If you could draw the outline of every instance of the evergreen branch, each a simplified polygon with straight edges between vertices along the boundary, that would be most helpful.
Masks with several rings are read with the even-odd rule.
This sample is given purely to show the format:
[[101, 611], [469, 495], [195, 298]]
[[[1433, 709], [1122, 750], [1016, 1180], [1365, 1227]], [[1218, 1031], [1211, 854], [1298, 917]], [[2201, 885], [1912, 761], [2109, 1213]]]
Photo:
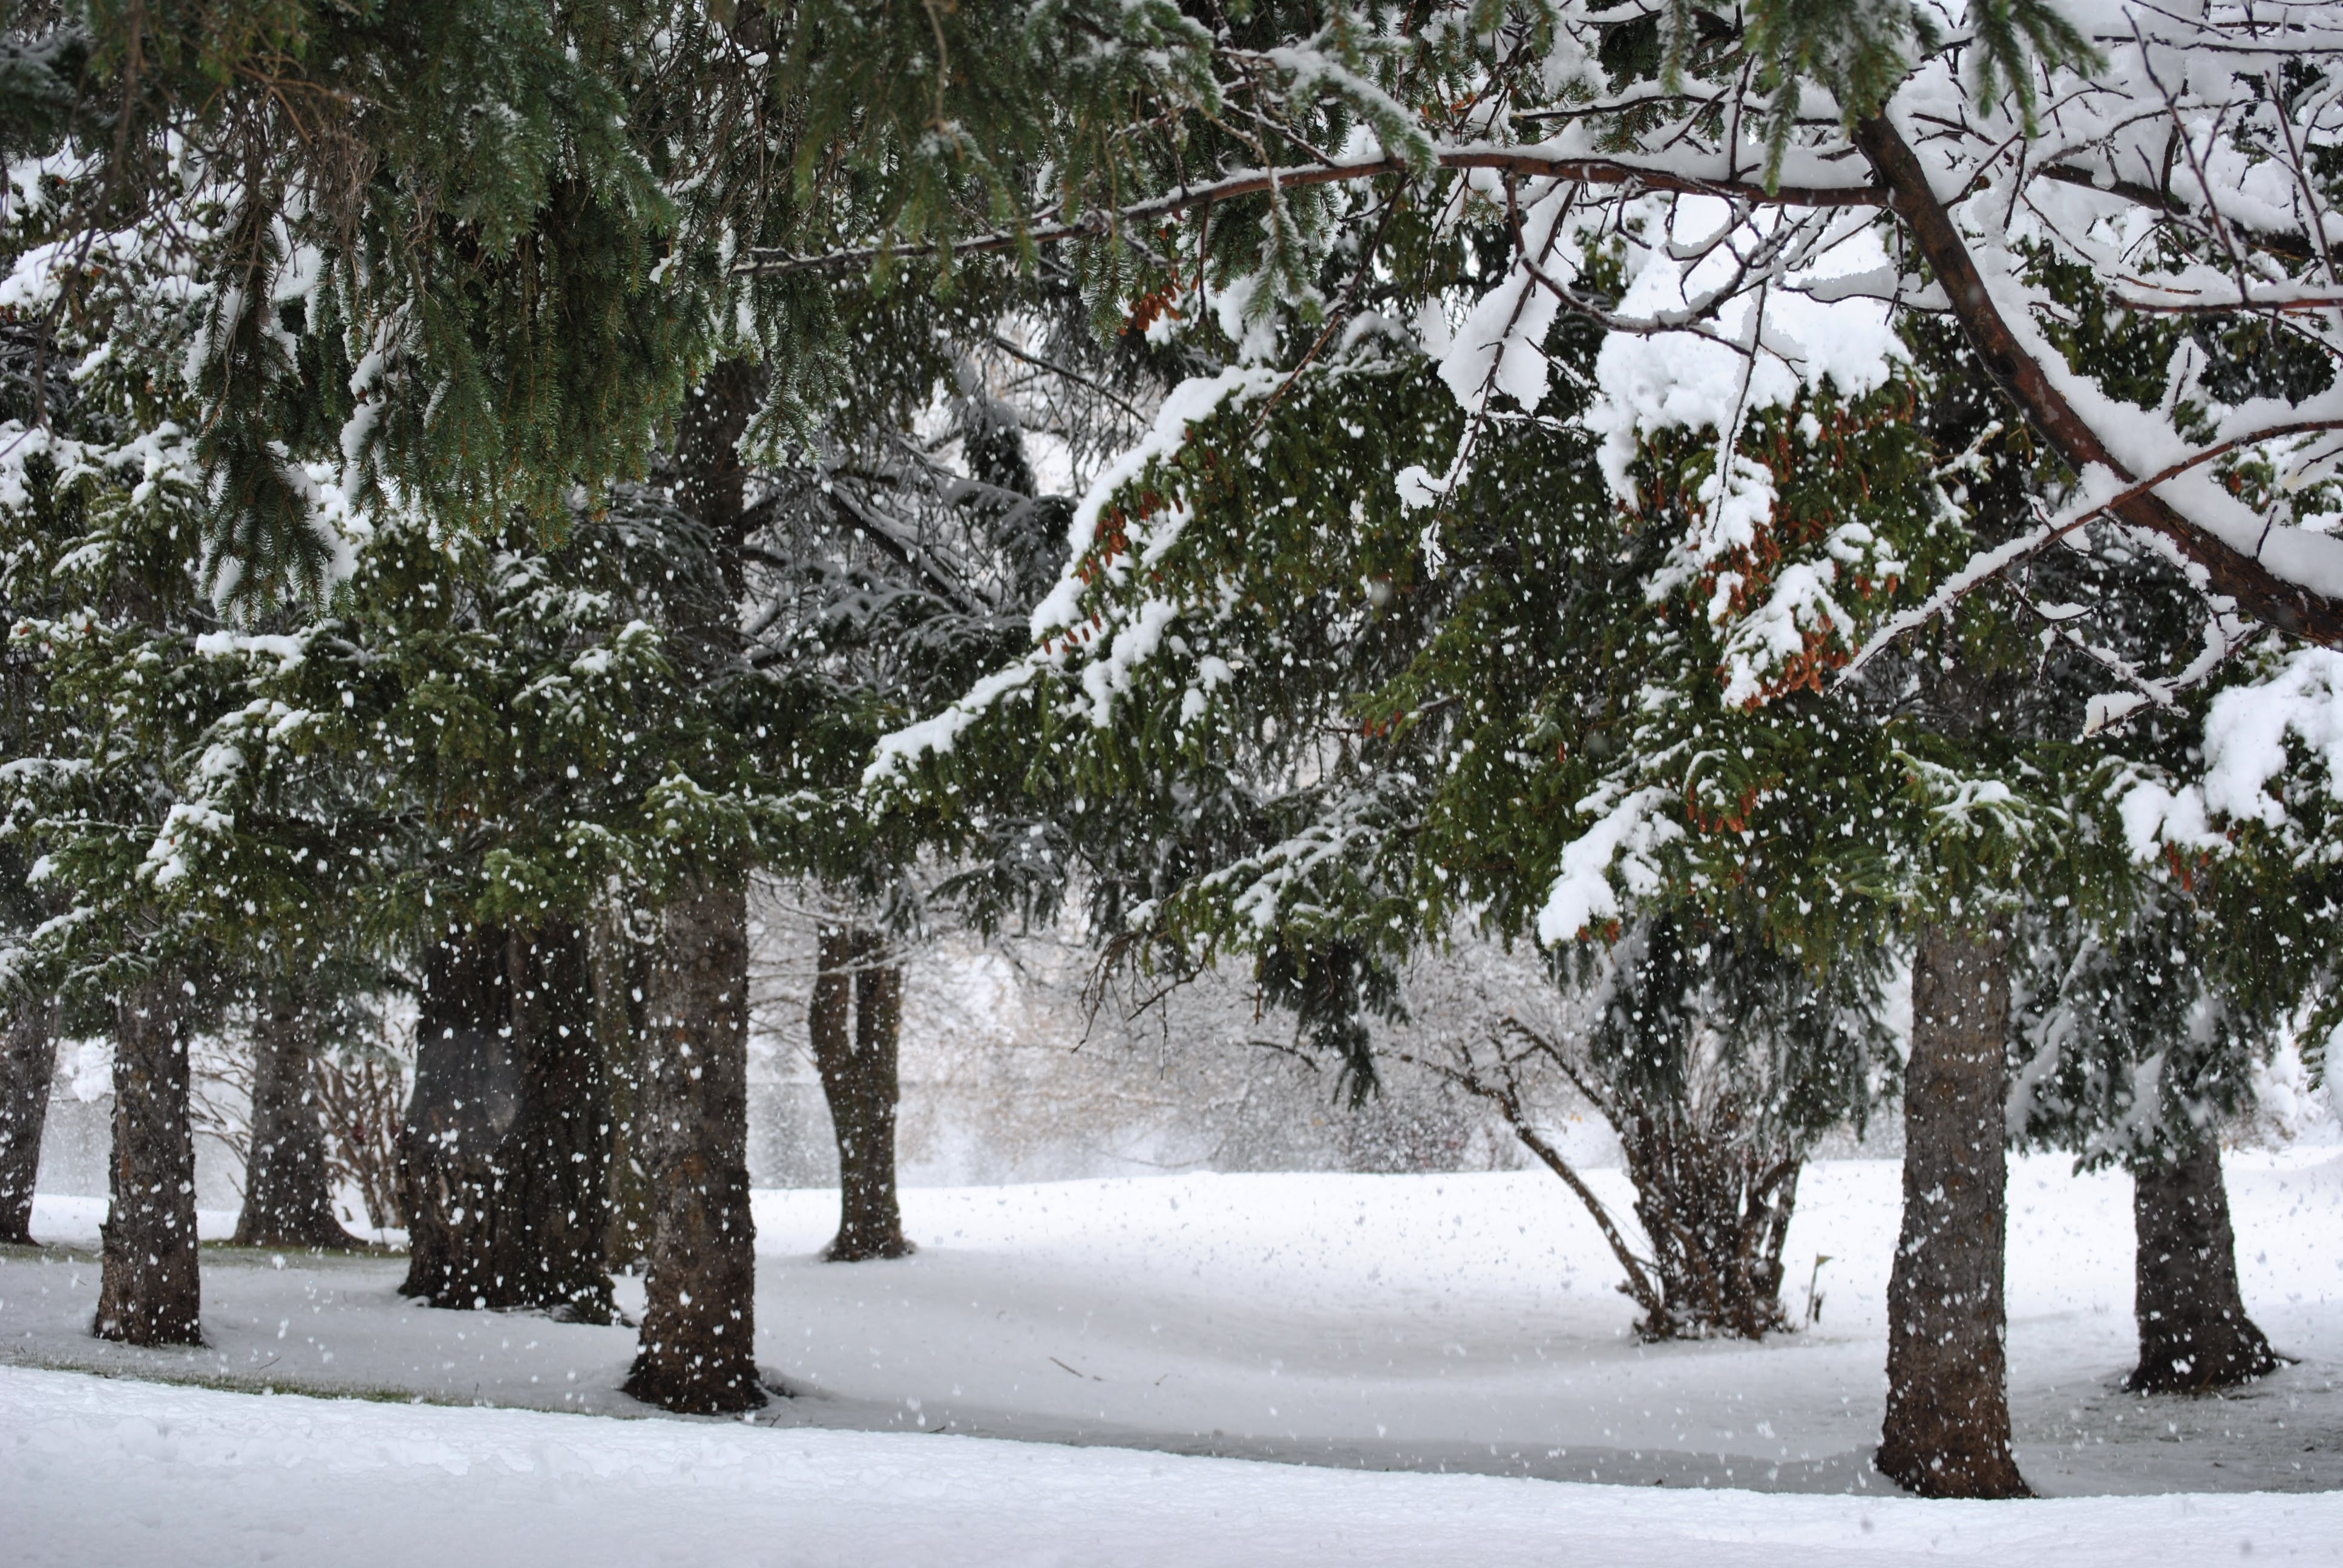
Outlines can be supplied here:
[[[2284, 578], [2156, 495], [2156, 486], [2212, 456], [2209, 450], [2144, 482], [2117, 457], [2028, 348], [1996, 304], [1962, 235], [1908, 144], [1885, 115], [1856, 120], [1853, 137], [1890, 194], [1892, 206], [1935, 274], [1986, 374], [2060, 455], [2077, 470], [2103, 467], [2127, 487], [2099, 508], [2128, 525], [2165, 538], [2207, 574], [2208, 587], [2273, 626], [2328, 647], [2343, 646], [2343, 607], [2327, 595]], [[2290, 434], [2291, 426], [2265, 429], [2258, 439]]]

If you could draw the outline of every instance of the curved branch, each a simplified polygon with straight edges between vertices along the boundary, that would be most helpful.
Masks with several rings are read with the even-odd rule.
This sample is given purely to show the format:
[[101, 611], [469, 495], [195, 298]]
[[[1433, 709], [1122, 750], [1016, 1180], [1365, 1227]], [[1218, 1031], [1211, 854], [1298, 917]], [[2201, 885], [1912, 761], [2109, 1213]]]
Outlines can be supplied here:
[[[1628, 1278], [1624, 1291], [1655, 1321], [1664, 1312], [1664, 1299], [1643, 1261], [1637, 1257], [1600, 1198], [1554, 1145], [1538, 1132], [1511, 1083], [1492, 1083], [1475, 1071], [1404, 1051], [1396, 1051], [1394, 1059], [1425, 1067], [1463, 1090], [1495, 1105], [1520, 1141], [1569, 1187], [1595, 1222]], [[1504, 1022], [1551, 1052], [1551, 1044], [1510, 1017]]]

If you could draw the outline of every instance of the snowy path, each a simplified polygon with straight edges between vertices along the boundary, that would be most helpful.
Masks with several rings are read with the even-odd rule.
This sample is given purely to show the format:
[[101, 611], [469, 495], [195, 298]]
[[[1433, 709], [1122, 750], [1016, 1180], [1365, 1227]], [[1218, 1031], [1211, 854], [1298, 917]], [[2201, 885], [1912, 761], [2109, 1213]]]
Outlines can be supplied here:
[[1456, 1475], [1376, 1474], [932, 1435], [750, 1430], [721, 1423], [614, 1422], [553, 1414], [268, 1398], [9, 1368], [0, 1372], [0, 1509], [13, 1563], [186, 1568], [280, 1563], [382, 1565], [500, 1563], [894, 1565], [1270, 1565], [1285, 1563], [1675, 1565], [1853, 1568], [1926, 1562], [2124, 1568], [2145, 1563], [2343, 1561], [2343, 1495], [2099, 1498], [1998, 1505], [1641, 1490]]
[[[938, 1431], [1385, 1469], [1475, 1471], [1567, 1480], [1838, 1492], [1879, 1490], [1866, 1465], [1881, 1410], [1885, 1284], [1896, 1216], [1896, 1167], [1856, 1161], [1810, 1170], [1789, 1251], [1796, 1311], [1814, 1254], [1828, 1252], [1820, 1329], [1764, 1344], [1636, 1345], [1611, 1259], [1558, 1182], [1536, 1173], [1449, 1176], [1202, 1176], [905, 1192], [907, 1224], [924, 1250], [905, 1261], [837, 1267], [812, 1260], [836, 1213], [831, 1192], [760, 1192], [759, 1362], [799, 1393], [759, 1417], [776, 1426]], [[2233, 1158], [2231, 1178], [2247, 1304], [2298, 1365], [2228, 1400], [2138, 1400], [2115, 1390], [2131, 1352], [2128, 1184], [2119, 1178], [2073, 1178], [2058, 1158], [2015, 1161], [2010, 1261], [2013, 1399], [2023, 1466], [2049, 1494], [2336, 1489], [2343, 1476], [2343, 1157], [2301, 1151]], [[615, 1391], [633, 1346], [629, 1331], [556, 1324], [538, 1316], [432, 1312], [396, 1298], [397, 1260], [323, 1260], [206, 1251], [205, 1351], [138, 1353], [86, 1337], [96, 1273], [85, 1254], [0, 1255], [0, 1359], [287, 1389], [422, 1394], [433, 1400], [643, 1414]], [[36, 1231], [93, 1237], [99, 1204], [44, 1199]]]

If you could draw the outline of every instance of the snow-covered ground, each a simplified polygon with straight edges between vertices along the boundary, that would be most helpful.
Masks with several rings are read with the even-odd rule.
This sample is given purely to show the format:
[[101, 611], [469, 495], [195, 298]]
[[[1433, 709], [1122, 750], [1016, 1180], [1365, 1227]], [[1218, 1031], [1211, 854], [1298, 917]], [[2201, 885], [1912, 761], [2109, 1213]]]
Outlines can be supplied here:
[[1037, 1564], [1125, 1568], [1328, 1564], [1765, 1568], [1787, 1563], [1855, 1568], [1926, 1562], [2128, 1568], [2143, 1563], [2328, 1563], [2343, 1554], [2343, 1496], [2078, 1498], [2023, 1504], [1927, 1503], [1901, 1498], [1759, 1496], [1741, 1492], [1664, 1492], [1464, 1475], [1382, 1474], [929, 1435], [745, 1429], [719, 1423], [609, 1422], [531, 1412], [461, 1410], [241, 1395], [11, 1369], [0, 1373], [0, 1513], [11, 1563], [204, 1568], [277, 1563], [413, 1568], [417, 1564], [831, 1565], [872, 1568]]
[[[1464, 1529], [1476, 1519], [1521, 1549], [1598, 1540], [1649, 1507], [1674, 1537], [1745, 1541], [1756, 1562], [1796, 1541], [1885, 1562], [1953, 1530], [1979, 1554], [2025, 1545], [2029, 1561], [2091, 1561], [2101, 1523], [2141, 1544], [2197, 1518], [2227, 1558], [2263, 1523], [2305, 1551], [2343, 1548], [2332, 1500], [2072, 1504], [1986, 1529], [1983, 1515], [1885, 1500], [1865, 1461], [1881, 1415], [1885, 1290], [1899, 1192], [1895, 1164], [1851, 1160], [1809, 1170], [1788, 1251], [1795, 1312], [1820, 1253], [1820, 1325], [1764, 1344], [1637, 1345], [1602, 1242], [1559, 1182], [1534, 1171], [1426, 1176], [1201, 1175], [904, 1192], [919, 1256], [898, 1262], [830, 1266], [813, 1259], [836, 1215], [830, 1191], [759, 1192], [759, 1360], [791, 1392], [743, 1432], [583, 1425], [508, 1414], [276, 1402], [16, 1372], [0, 1375], [10, 1489], [79, 1467], [160, 1491], [228, 1466], [265, 1496], [299, 1494], [306, 1466], [330, 1490], [418, 1485], [455, 1466], [464, 1508], [518, 1522], [528, 1499], [608, 1490], [615, 1532], [716, 1484], [742, 1521], [762, 1477], [846, 1531], [860, 1475], [938, 1475], [899, 1535], [905, 1554], [951, 1513], [956, 1487], [1029, 1500], [1035, 1531], [1065, 1527], [1112, 1557], [1078, 1499], [1098, 1489], [1097, 1525], [1200, 1532], [1197, 1561], [1252, 1540], [1233, 1519], [1258, 1509], [1278, 1551]], [[2014, 1161], [2009, 1264], [2013, 1401], [2022, 1465], [2046, 1494], [2328, 1491], [2343, 1483], [2343, 1155], [2308, 1149], [2229, 1159], [2247, 1302], [2295, 1366], [2227, 1399], [2136, 1399], [2117, 1388], [2131, 1354], [2129, 1184], [2046, 1157]], [[402, 1261], [206, 1251], [206, 1348], [140, 1352], [89, 1340], [98, 1202], [44, 1198], [35, 1230], [70, 1247], [0, 1254], [0, 1360], [227, 1385], [642, 1415], [617, 1389], [632, 1348], [630, 1331], [412, 1306], [394, 1294]], [[1310, 1462], [1319, 1467], [1486, 1473], [1644, 1487], [1599, 1492], [1176, 1463], [1166, 1453]], [[1739, 1504], [1652, 1503], [1653, 1484], [1857, 1494]], [[935, 1442], [920, 1430], [1159, 1451], [1151, 1456]], [[106, 1438], [167, 1420], [176, 1437]], [[1624, 1202], [1617, 1173], [1596, 1172], [1596, 1186]], [[869, 1500], [892, 1509], [893, 1480]]]

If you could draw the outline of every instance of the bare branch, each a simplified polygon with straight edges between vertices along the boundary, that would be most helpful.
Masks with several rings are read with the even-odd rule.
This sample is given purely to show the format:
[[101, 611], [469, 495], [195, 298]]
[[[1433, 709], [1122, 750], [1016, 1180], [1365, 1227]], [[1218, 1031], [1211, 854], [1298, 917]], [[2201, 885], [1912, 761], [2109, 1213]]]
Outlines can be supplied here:
[[[860, 247], [801, 256], [773, 249], [753, 250], [733, 268], [736, 273], [769, 276], [864, 267], [886, 259], [910, 259], [997, 252], [1104, 236], [1213, 203], [1292, 187], [1349, 183], [1412, 172], [1407, 162], [1393, 156], [1378, 158], [1309, 164], [1246, 172], [1125, 206], [1090, 213], [1069, 221], [1037, 214], [1031, 226], [941, 244]], [[1759, 183], [1736, 179], [1705, 179], [1611, 158], [1564, 157], [1497, 147], [1449, 147], [1434, 152], [1433, 165], [1448, 170], [1487, 169], [1569, 183], [1713, 196], [1758, 206], [1794, 207], [1875, 207], [1885, 205], [1887, 193], [1878, 186], [1785, 186], [1771, 191]]]

